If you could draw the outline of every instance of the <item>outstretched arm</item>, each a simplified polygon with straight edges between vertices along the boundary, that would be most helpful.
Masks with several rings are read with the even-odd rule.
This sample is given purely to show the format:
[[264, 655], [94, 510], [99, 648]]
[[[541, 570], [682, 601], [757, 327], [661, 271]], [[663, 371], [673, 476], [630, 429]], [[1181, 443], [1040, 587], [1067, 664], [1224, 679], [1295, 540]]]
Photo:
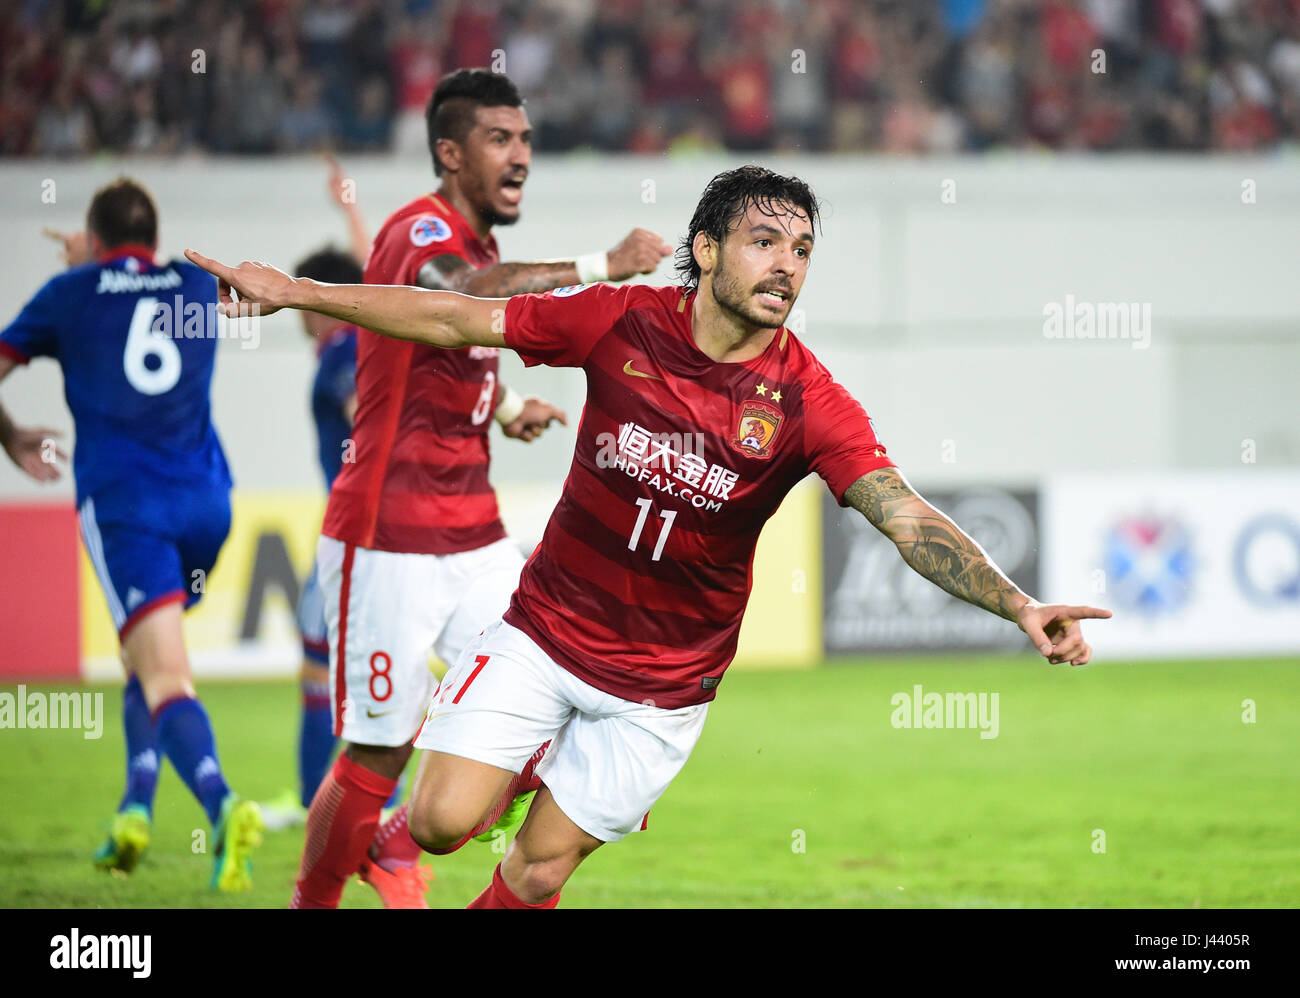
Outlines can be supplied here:
[[218, 277], [221, 313], [231, 317], [270, 314], [284, 307], [313, 311], [355, 324], [382, 335], [452, 349], [475, 345], [503, 348], [505, 298], [483, 299], [446, 291], [431, 291], [418, 288], [368, 285], [333, 285], [292, 277], [266, 263], [246, 261], [234, 269], [187, 248], [187, 259]]
[[908, 566], [952, 595], [1018, 624], [1050, 663], [1087, 664], [1092, 651], [1083, 638], [1078, 619], [1111, 617], [1111, 611], [1084, 606], [1041, 605], [1024, 593], [999, 570], [980, 546], [952, 521], [915, 492], [897, 468], [883, 468], [863, 476], [847, 489], [844, 499], [894, 542]]
[[[265, 263], [244, 262], [234, 269], [187, 248], [187, 259], [218, 277], [220, 309], [227, 316], [265, 315], [286, 307], [317, 312], [350, 322], [382, 335], [452, 349], [475, 345], [504, 348], [505, 298], [483, 299], [453, 292], [394, 286], [328, 284], [292, 277]], [[518, 401], [518, 409], [500, 420], [506, 435], [531, 442], [555, 420], [567, 425], [565, 412], [532, 396]]]

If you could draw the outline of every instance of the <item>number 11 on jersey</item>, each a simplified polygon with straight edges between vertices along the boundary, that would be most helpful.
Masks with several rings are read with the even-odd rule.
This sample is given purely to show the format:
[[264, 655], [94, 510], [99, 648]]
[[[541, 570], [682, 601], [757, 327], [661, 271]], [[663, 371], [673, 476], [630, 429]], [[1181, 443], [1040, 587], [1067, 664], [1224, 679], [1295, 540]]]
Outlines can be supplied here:
[[[645, 497], [636, 500], [636, 504], [640, 507], [638, 518], [628, 543], [628, 550], [635, 551], [636, 547], [653, 504], [651, 499]], [[652, 554], [652, 561], [659, 561], [677, 513], [677, 510], [666, 510], [660, 512], [660, 517], [664, 520], [664, 524], [658, 535], [658, 539]]]

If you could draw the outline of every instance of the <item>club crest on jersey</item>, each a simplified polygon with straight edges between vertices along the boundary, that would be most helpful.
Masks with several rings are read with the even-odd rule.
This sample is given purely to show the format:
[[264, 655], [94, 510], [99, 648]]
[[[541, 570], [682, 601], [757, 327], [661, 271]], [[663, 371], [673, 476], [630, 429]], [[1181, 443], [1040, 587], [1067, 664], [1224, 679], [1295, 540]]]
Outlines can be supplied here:
[[773, 445], [784, 417], [784, 413], [776, 406], [760, 400], [750, 400], [743, 403], [737, 425], [730, 442], [733, 449], [754, 458], [765, 458], [771, 455]]
[[452, 235], [452, 230], [445, 220], [433, 215], [422, 215], [413, 222], [410, 232], [411, 242], [418, 247], [422, 247], [449, 239]]

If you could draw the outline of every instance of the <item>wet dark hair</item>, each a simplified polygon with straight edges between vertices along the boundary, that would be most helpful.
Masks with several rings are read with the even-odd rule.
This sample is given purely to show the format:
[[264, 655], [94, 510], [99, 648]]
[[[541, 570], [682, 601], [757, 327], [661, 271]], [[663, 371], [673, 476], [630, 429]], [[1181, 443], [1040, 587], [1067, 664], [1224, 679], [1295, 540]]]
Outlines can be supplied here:
[[436, 175], [441, 176], [443, 168], [436, 150], [438, 139], [446, 138], [462, 144], [475, 122], [475, 112], [478, 107], [521, 107], [524, 102], [515, 85], [507, 76], [481, 68], [455, 70], [441, 79], [426, 108], [427, 139]]
[[99, 238], [107, 249], [126, 244], [141, 244], [154, 247], [157, 242], [157, 210], [151, 195], [142, 185], [127, 177], [121, 177], [96, 191], [87, 212], [87, 230]]
[[361, 267], [350, 253], [331, 246], [327, 246], [309, 255], [295, 266], [295, 276], [330, 284], [363, 284], [363, 272]]
[[820, 204], [810, 187], [798, 177], [780, 175], [753, 164], [715, 175], [706, 187], [691, 219], [689, 230], [677, 248], [674, 265], [684, 287], [698, 287], [701, 269], [692, 252], [696, 234], [703, 232], [719, 243], [751, 206], [757, 207], [762, 214], [773, 216], [783, 214], [782, 206], [794, 207], [803, 212], [813, 227], [820, 227]]

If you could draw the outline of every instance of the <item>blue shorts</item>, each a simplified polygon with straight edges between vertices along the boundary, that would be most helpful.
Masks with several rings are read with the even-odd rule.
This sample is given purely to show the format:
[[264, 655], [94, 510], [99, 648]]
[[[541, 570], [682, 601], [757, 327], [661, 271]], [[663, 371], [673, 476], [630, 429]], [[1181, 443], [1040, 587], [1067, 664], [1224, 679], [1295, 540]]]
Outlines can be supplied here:
[[182, 602], [186, 608], [197, 603], [205, 592], [208, 577], [229, 532], [231, 514], [228, 489], [214, 489], [172, 492], [157, 490], [145, 497], [124, 501], [122, 496], [110, 494], [83, 499], [77, 512], [83, 541], [100, 582], [119, 638], [124, 641], [134, 624], [154, 609], [172, 602]]
[[316, 566], [315, 562], [303, 586], [297, 610], [298, 624], [302, 640], [304, 659], [325, 666], [329, 666], [329, 655], [328, 632], [325, 614], [324, 596], [319, 584]]

